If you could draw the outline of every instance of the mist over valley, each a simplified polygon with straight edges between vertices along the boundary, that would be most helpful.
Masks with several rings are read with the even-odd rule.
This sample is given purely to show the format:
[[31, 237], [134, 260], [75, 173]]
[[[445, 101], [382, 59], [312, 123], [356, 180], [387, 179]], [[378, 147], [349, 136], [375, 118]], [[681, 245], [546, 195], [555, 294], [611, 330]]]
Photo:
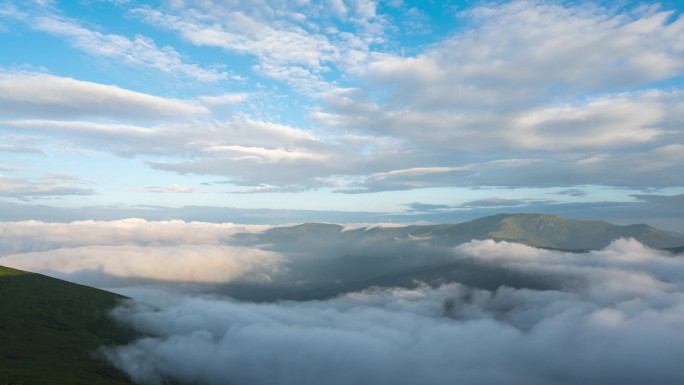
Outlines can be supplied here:
[[377, 225], [366, 227], [313, 223], [284, 227], [250, 226], [175, 221], [151, 222], [138, 219], [106, 222], [33, 223], [15, 222], [3, 222], [0, 264], [33, 271], [110, 290], [132, 298], [113, 310], [112, 317], [123, 327], [131, 328], [139, 335], [128, 344], [103, 346], [97, 353], [138, 384], [190, 383], [207, 384], [346, 384], [350, 383], [409, 384], [424, 381], [433, 385], [460, 382], [489, 384], [608, 383], [640, 384], [656, 374], [662, 384], [677, 384], [683, 379], [676, 363], [683, 351], [684, 263], [675, 246], [684, 244], [684, 236], [643, 225], [619, 226], [604, 222], [576, 221], [548, 215], [505, 214], [449, 225]]

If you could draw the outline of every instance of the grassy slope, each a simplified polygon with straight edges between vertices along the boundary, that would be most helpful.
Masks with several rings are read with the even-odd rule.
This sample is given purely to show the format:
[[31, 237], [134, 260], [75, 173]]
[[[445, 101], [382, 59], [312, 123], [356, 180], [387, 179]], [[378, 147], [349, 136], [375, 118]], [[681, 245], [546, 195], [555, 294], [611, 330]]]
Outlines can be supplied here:
[[497, 240], [507, 240], [526, 244], [532, 246], [565, 249], [599, 249], [605, 247], [613, 240], [620, 238], [634, 238], [646, 245], [655, 248], [681, 246], [684, 239], [668, 233], [643, 224], [637, 225], [620, 226], [601, 221], [581, 221], [567, 219], [552, 215], [538, 214], [515, 214], [507, 217], [500, 221], [498, 230], [487, 234]]
[[597, 249], [607, 246], [614, 237], [613, 234], [609, 234], [611, 230], [618, 227], [603, 221], [578, 221], [570, 220], [551, 215], [519, 214], [502, 219], [498, 230], [489, 234], [496, 240], [508, 240], [538, 247]]
[[38, 384], [44, 385], [57, 384], [82, 385], [113, 384], [131, 384], [125, 376], [94, 355], [95, 351], [102, 345], [125, 343], [131, 339], [133, 333], [123, 329], [106, 316], [107, 312], [124, 298], [108, 292], [39, 275], [0, 266], [0, 384], [13, 382], [25, 385]]

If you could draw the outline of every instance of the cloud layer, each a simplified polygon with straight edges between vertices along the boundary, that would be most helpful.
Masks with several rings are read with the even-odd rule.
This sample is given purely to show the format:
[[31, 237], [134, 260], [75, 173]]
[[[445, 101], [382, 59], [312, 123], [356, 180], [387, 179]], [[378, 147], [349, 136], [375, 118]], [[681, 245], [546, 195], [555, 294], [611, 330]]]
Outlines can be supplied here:
[[[682, 383], [679, 359], [684, 352], [684, 259], [665, 252], [650, 249], [633, 240], [621, 239], [602, 250], [581, 253], [568, 253], [491, 240], [472, 241], [447, 250], [428, 239], [415, 239], [416, 247], [385, 256], [377, 245], [378, 259], [367, 249], [340, 259], [332, 252], [316, 253], [316, 239], [308, 239], [311, 253], [264, 245], [240, 247], [237, 233], [261, 232], [268, 227], [176, 221], [149, 222], [138, 218], [113, 221], [84, 221], [68, 223], [0, 222], [0, 264], [54, 275], [97, 286], [113, 287], [138, 299], [115, 311], [115, 317], [147, 335], [131, 344], [102, 350], [107, 358], [142, 384], [161, 384], [167, 381], [204, 384], [341, 384], [370, 382], [381, 384], [450, 384], [457, 382], [489, 384], [610, 383], [638, 384], [650, 381], [666, 384]], [[247, 303], [222, 296], [228, 285], [244, 285], [251, 290], [269, 290], [285, 295], [305, 287], [314, 276], [328, 300]], [[414, 283], [411, 288], [395, 288], [386, 278], [412, 271], [444, 271], [440, 285]], [[385, 271], [375, 287], [361, 286], [350, 292], [356, 280], [379, 265]], [[356, 263], [363, 271], [344, 270]], [[438, 266], [451, 266], [452, 274]], [[174, 294], [157, 290], [173, 288]]]
[[683, 261], [628, 240], [618, 241], [606, 249], [588, 254], [568, 254], [501, 242], [477, 241], [455, 249], [455, 258], [470, 259], [482, 264], [496, 263], [531, 274], [543, 274], [563, 284], [563, 290], [538, 290], [501, 287], [494, 291], [476, 290], [454, 283], [435, 288], [399, 289], [373, 289], [323, 301], [251, 304], [210, 297], [167, 297], [156, 301], [157, 309], [137, 302], [116, 311], [116, 317], [151, 335], [126, 346], [108, 349], [106, 354], [119, 367], [143, 384], [160, 384], [167, 379], [204, 384], [344, 384], [355, 383], [404, 384], [426, 383], [435, 384], [471, 383], [490, 384], [571, 384], [604, 383], [638, 384], [654, 381], [664, 384], [678, 384], [683, 380], [678, 359], [684, 352], [684, 302]]
[[5, 119], [12, 117], [22, 118], [30, 116], [29, 123], [37, 118], [102, 118], [151, 121], [207, 114], [209, 110], [200, 105], [179, 100], [160, 97], [124, 89], [118, 87], [40, 73], [0, 72], [0, 111]]
[[0, 264], [26, 270], [45, 273], [96, 286], [120, 286], [131, 279], [179, 282], [224, 283], [239, 279], [258, 281], [269, 280], [269, 275], [277, 270], [282, 257], [276, 252], [227, 245], [232, 235], [239, 232], [264, 230], [265, 226], [252, 226], [175, 221], [148, 222], [137, 218], [107, 222], [87, 221], [67, 223], [47, 223], [35, 221], [0, 223]]
[[[224, 176], [236, 193], [287, 193], [323, 190], [328, 193], [365, 193], [447, 187], [571, 187], [589, 185], [635, 188], [683, 186], [684, 181], [676, 169], [683, 159], [684, 94], [679, 80], [684, 72], [684, 20], [679, 12], [656, 6], [606, 7], [596, 3], [517, 0], [496, 6], [480, 1], [458, 11], [446, 7], [439, 12], [449, 17], [448, 29], [417, 45], [403, 41], [412, 32], [429, 31], [431, 22], [420, 9], [401, 2], [353, 1], [266, 1], [258, 2], [172, 2], [153, 5], [119, 4], [131, 31], [88, 24], [59, 11], [56, 3], [34, 6], [24, 13], [15, 4], [0, 17], [65, 40], [71, 47], [110, 63], [151, 69], [176, 82], [187, 78], [200, 80], [203, 86], [182, 85], [147, 87], [149, 93], [32, 70], [0, 70], [0, 126], [15, 135], [5, 138], [0, 148], [48, 153], [46, 143], [64, 143], [51, 149], [76, 148], [144, 159], [134, 166], [183, 175]], [[200, 66], [185, 59], [192, 54], [223, 61], [244, 71], [235, 76], [211, 64]], [[187, 199], [198, 192], [197, 186], [187, 185]], [[162, 182], [132, 188], [142, 193]], [[16, 138], [33, 136], [29, 147]], [[225, 86], [230, 77], [241, 86]], [[182, 51], [156, 41], [175, 43]], [[187, 95], [182, 99], [154, 94]], [[139, 87], [134, 77], [127, 87]]]

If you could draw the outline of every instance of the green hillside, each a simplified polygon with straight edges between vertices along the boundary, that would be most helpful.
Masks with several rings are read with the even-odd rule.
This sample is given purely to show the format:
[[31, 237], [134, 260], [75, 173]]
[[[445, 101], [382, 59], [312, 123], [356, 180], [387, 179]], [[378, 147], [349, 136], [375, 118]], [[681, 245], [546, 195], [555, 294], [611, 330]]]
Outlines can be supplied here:
[[[428, 226], [409, 226], [410, 234], [413, 238], [428, 238], [434, 243], [452, 246], [475, 239], [489, 239], [514, 242], [536, 247], [577, 250], [600, 249], [607, 246], [613, 241], [620, 238], [633, 238], [652, 248], [662, 248], [675, 247], [684, 245], [684, 236], [662, 231], [644, 224], [621, 226], [602, 221], [594, 221], [574, 220], [546, 214], [501, 214], [462, 223]], [[397, 229], [391, 230], [396, 233]]]
[[489, 233], [492, 238], [498, 240], [507, 240], [526, 244], [538, 247], [548, 247], [564, 249], [599, 249], [604, 247], [614, 240], [620, 238], [633, 238], [646, 245], [655, 248], [664, 248], [684, 245], [684, 237], [679, 237], [644, 224], [638, 224], [623, 226], [611, 224], [603, 221], [584, 221], [567, 219], [552, 215], [540, 214], [515, 214], [501, 220], [497, 231]]
[[132, 332], [119, 326], [107, 316], [107, 312], [125, 298], [112, 293], [35, 274], [0, 266], [0, 384], [17, 383], [24, 385], [66, 385], [131, 384], [123, 374], [110, 366], [94, 353], [103, 345], [125, 343], [133, 337]]

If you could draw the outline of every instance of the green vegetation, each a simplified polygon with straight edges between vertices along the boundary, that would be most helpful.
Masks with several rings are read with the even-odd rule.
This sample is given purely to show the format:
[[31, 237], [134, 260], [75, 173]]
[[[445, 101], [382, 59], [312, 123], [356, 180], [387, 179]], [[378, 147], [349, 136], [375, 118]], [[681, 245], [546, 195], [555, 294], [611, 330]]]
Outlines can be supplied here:
[[101, 346], [125, 343], [133, 338], [133, 332], [120, 326], [107, 316], [108, 311], [122, 301], [124, 297], [104, 291], [40, 275], [0, 266], [0, 384], [11, 383], [20, 383], [24, 385], [66, 385], [131, 384], [127, 377], [104, 361], [96, 352]]
[[565, 219], [554, 215], [538, 214], [515, 214], [501, 220], [498, 230], [488, 234], [495, 240], [507, 240], [526, 244], [537, 247], [546, 247], [564, 249], [599, 249], [605, 247], [612, 241], [618, 238], [633, 238], [646, 245], [655, 248], [678, 246], [684, 244], [684, 238], [654, 228], [644, 224], [621, 226], [602, 221], [582, 221]]
[[601, 221], [580, 221], [570, 220], [551, 215], [529, 215], [519, 214], [502, 219], [497, 230], [489, 233], [492, 238], [498, 240], [504, 240], [521, 243], [536, 247], [597, 249], [607, 246], [612, 240], [621, 236], [618, 232], [611, 233], [612, 229], [620, 227]]

